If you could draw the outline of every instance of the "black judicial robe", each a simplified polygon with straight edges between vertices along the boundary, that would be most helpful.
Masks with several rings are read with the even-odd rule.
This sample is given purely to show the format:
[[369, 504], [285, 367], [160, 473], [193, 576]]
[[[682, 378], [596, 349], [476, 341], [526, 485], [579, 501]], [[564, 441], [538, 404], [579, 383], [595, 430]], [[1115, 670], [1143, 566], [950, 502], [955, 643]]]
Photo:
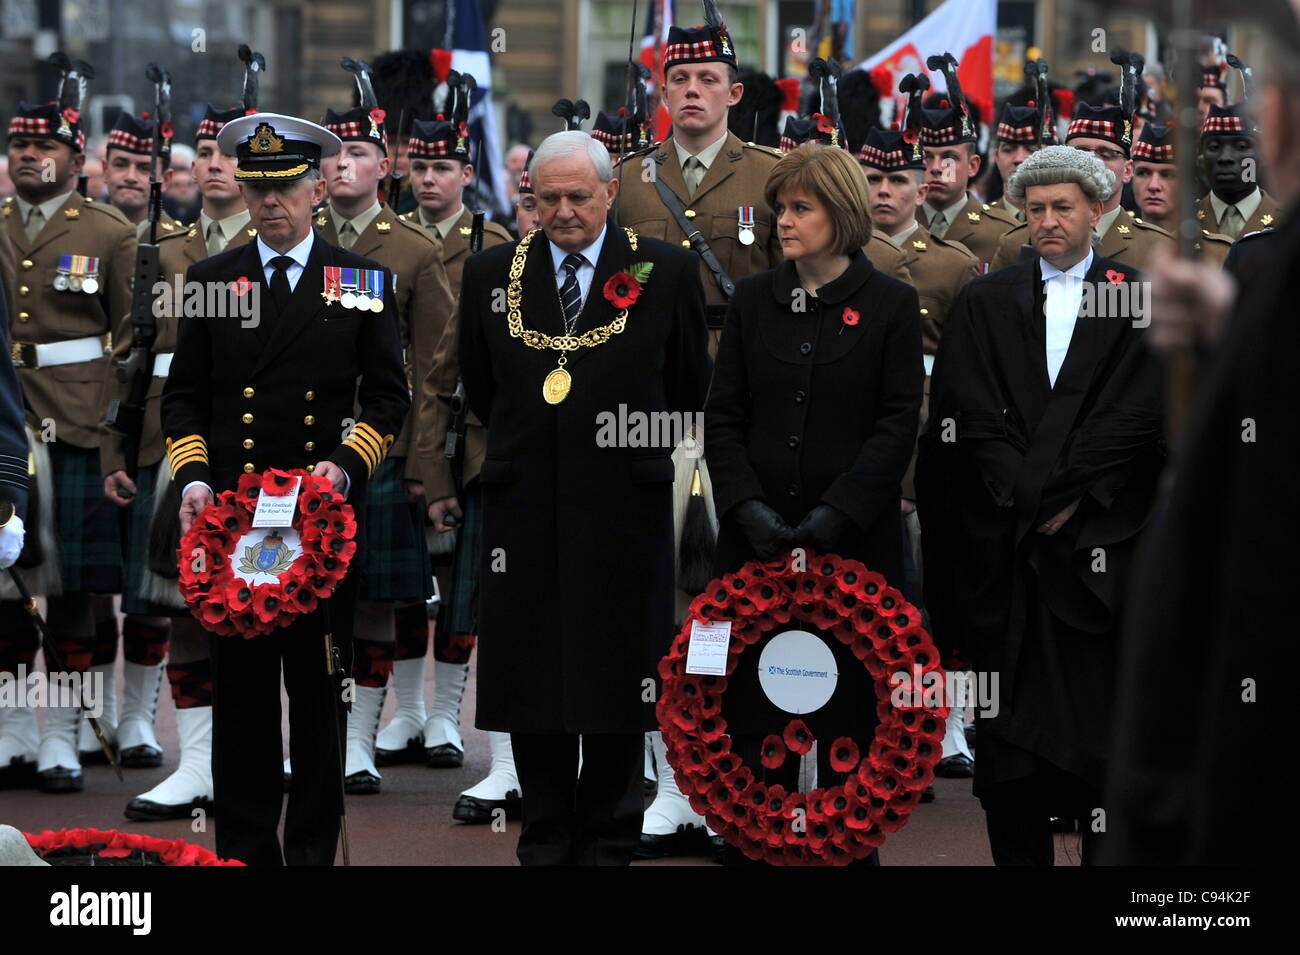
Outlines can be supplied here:
[[[1294, 463], [1300, 456], [1300, 330], [1294, 309], [1300, 295], [1300, 229], [1293, 211], [1281, 229], [1259, 244], [1265, 281], [1245, 285], [1222, 344], [1204, 373], [1179, 447], [1178, 475], [1144, 542], [1142, 566], [1135, 585], [1143, 599], [1132, 601], [1126, 614], [1111, 771], [1105, 803], [1110, 809], [1102, 863], [1137, 865], [1235, 865], [1260, 863], [1284, 850], [1277, 837], [1279, 772], [1288, 754], [1285, 742], [1295, 700], [1279, 678], [1295, 655], [1294, 593], [1300, 570], [1296, 539], [1300, 518]], [[1249, 698], [1244, 681], [1254, 681], [1254, 698]]]
[[[925, 597], [936, 642], [945, 654], [960, 654], [979, 672], [998, 674], [997, 713], [981, 719], [975, 792], [1033, 772], [1036, 756], [1100, 789], [1104, 775], [1118, 618], [1139, 533], [1146, 523], [1165, 456], [1162, 419], [1163, 381], [1159, 365], [1144, 343], [1144, 330], [1127, 318], [1079, 316], [1055, 388], [1047, 377], [1042, 277], [1037, 257], [969, 282], [953, 305], [933, 370], [929, 424], [920, 442], [917, 481], [925, 570]], [[1117, 262], [1096, 257], [1084, 281], [1103, 285], [1117, 273], [1134, 282], [1138, 274]], [[1078, 499], [1075, 515], [1053, 537], [1037, 533], [1036, 528]]]

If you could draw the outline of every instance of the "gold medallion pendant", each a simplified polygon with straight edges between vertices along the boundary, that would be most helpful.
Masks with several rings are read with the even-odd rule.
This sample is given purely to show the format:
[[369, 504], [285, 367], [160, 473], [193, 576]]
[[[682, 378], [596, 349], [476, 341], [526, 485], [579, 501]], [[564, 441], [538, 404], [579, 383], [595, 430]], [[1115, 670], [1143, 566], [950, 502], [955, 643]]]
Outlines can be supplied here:
[[549, 404], [557, 404], [563, 401], [569, 393], [571, 386], [571, 376], [562, 365], [556, 368], [549, 373], [544, 380], [542, 390], [544, 400]]

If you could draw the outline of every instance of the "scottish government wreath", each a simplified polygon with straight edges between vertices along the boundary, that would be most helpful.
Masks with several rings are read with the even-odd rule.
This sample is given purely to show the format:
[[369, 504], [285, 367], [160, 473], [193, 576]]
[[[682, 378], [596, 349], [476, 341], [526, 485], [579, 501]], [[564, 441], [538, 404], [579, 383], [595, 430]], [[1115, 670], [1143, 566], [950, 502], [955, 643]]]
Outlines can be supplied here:
[[[200, 514], [182, 539], [179, 550], [180, 592], [194, 617], [207, 629], [217, 634], [253, 637], [290, 624], [299, 615], [315, 611], [319, 600], [329, 597], [346, 572], [357, 548], [354, 511], [326, 480], [299, 469], [283, 471], [270, 468], [265, 474], [242, 474], [235, 491], [224, 491]], [[260, 494], [291, 494], [296, 478], [303, 478], [291, 528], [252, 528], [252, 520]]]
[[[841, 865], [867, 856], [906, 823], [941, 756], [947, 708], [932, 703], [943, 699], [941, 658], [916, 609], [882, 578], [858, 561], [808, 554], [799, 571], [789, 561], [753, 562], [711, 584], [692, 602], [684, 626], [658, 667], [663, 683], [657, 714], [678, 786], [712, 829], [750, 858], [778, 865]], [[723, 708], [727, 677], [686, 674], [685, 667], [693, 620], [732, 622], [727, 675], [733, 673], [742, 653], [768, 633], [795, 619], [810, 624], [847, 644], [874, 679], [879, 723], [864, 755], [855, 740], [844, 737], [829, 742], [832, 770], [849, 774], [844, 784], [791, 793], [779, 785], [766, 786], [732, 751]], [[762, 765], [775, 770], [792, 754], [808, 753], [815, 739], [803, 720], [792, 719], [781, 736], [768, 736], [762, 743]], [[917, 689], [915, 693], [895, 694], [898, 686]]]

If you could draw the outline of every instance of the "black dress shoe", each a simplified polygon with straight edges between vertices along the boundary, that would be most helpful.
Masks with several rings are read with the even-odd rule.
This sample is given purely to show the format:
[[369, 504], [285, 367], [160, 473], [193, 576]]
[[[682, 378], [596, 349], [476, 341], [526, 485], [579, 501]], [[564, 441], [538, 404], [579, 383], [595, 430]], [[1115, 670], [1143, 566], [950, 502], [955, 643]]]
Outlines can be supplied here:
[[958, 753], [941, 759], [935, 768], [935, 775], [944, 778], [970, 778], [974, 776], [974, 765], [972, 760], [965, 755]]
[[125, 817], [131, 820], [149, 822], [191, 818], [195, 809], [202, 809], [209, 819], [214, 816], [214, 803], [209, 797], [197, 797], [188, 803], [168, 805], [138, 798], [131, 800], [124, 811]]
[[[93, 749], [83, 751], [79, 751], [79, 758], [83, 767], [89, 765], [109, 765], [109, 761], [102, 748], [97, 746]], [[119, 758], [119, 764], [122, 765], [116, 742], [110, 742], [109, 746]], [[161, 765], [161, 761], [157, 765]]]
[[62, 767], [55, 768], [43, 771], [37, 772], [37, 785], [40, 791], [47, 793], [58, 793], [81, 792], [84, 788], [84, 780], [82, 770], [78, 768], [74, 769]]
[[398, 750], [387, 750], [376, 748], [375, 753], [375, 762], [378, 767], [420, 762], [429, 758], [424, 747], [422, 736], [415, 736], [408, 740], [405, 748]]
[[641, 833], [639, 843], [634, 852], [634, 858], [643, 859], [704, 855], [711, 854], [704, 827], [683, 824], [674, 832], [666, 834]]
[[345, 793], [353, 795], [376, 794], [380, 792], [380, 778], [366, 771], [360, 771], [346, 777], [344, 783]]
[[493, 822], [493, 813], [499, 809], [504, 809], [506, 820], [518, 820], [521, 815], [521, 799], [518, 791], [511, 791], [502, 800], [485, 800], [465, 795], [459, 797], [453, 809], [453, 819], [469, 824], [487, 824]]
[[936, 801], [936, 792], [932, 783], [926, 786], [921, 795], [920, 800], [921, 803], [928, 803]]
[[[120, 765], [125, 768], [155, 768], [161, 766], [163, 762], [163, 752], [158, 748], [147, 745], [140, 745], [121, 750], [119, 754]], [[102, 751], [100, 751], [101, 761], [102, 761]]]
[[428, 761], [427, 765], [431, 768], [458, 768], [462, 766], [464, 756], [463, 752], [449, 743], [426, 749]]

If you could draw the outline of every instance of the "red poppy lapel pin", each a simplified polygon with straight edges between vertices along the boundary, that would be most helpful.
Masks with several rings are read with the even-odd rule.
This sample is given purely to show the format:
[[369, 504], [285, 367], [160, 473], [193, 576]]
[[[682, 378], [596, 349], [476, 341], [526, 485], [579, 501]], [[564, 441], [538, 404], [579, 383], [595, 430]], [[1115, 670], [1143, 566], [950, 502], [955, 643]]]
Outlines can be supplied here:
[[647, 279], [653, 268], [653, 262], [640, 262], [630, 265], [627, 271], [615, 273], [603, 286], [603, 295], [615, 308], [626, 309], [636, 303], [641, 293], [643, 284]]
[[845, 327], [858, 325], [860, 320], [860, 313], [850, 307], [846, 306], [842, 313], [842, 324], [838, 334], [843, 334]]
[[233, 284], [236, 295], [243, 296], [248, 290], [252, 284], [246, 276], [240, 276]]
[[1123, 273], [1115, 270], [1107, 270], [1106, 277], [1110, 283], [1116, 285], [1121, 284], [1125, 281], [1125, 277]]

